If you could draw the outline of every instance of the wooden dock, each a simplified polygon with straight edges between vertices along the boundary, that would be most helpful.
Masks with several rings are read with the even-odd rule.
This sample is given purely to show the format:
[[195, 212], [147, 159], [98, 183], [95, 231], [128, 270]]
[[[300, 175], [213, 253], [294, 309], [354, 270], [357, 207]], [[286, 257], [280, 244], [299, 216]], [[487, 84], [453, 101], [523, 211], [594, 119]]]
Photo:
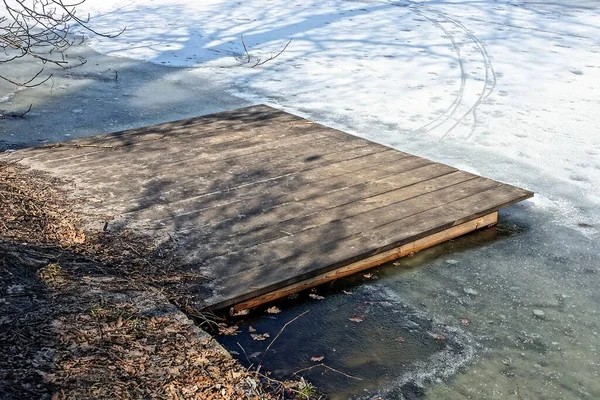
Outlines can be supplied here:
[[85, 194], [97, 214], [115, 217], [115, 224], [132, 224], [143, 229], [163, 231], [177, 238], [186, 264], [207, 278], [206, 285], [198, 289], [196, 300], [200, 308], [219, 309], [234, 306], [235, 310], [250, 308], [304, 289], [363, 270], [496, 223], [499, 209], [531, 197], [534, 193], [386, 147], [266, 106], [262, 105], [64, 143], [57, 147], [20, 150], [21, 163], [73, 181]]

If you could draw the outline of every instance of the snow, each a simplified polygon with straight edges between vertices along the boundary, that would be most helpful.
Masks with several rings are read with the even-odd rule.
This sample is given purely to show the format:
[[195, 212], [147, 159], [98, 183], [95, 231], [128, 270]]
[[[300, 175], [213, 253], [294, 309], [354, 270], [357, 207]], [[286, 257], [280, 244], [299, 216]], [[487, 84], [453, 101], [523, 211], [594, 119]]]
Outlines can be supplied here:
[[[98, 52], [172, 66], [195, 68], [197, 73], [226, 85], [231, 93], [254, 102], [264, 102], [383, 143], [534, 190], [540, 197], [532, 203], [554, 208], [563, 222], [574, 228], [582, 217], [598, 219], [598, 215], [584, 215], [583, 211], [600, 206], [600, 128], [596, 122], [600, 104], [600, 12], [593, 2], [579, 2], [577, 7], [513, 1], [411, 1], [391, 2], [359, 1], [288, 1], [254, 0], [235, 3], [223, 0], [135, 0], [128, 2], [106, 0], [86, 3], [97, 30], [109, 33], [126, 26], [127, 30], [117, 38], [90, 37], [90, 45]], [[255, 63], [279, 52], [291, 38], [290, 46], [279, 57], [253, 69]], [[249, 62], [241, 40], [242, 34], [250, 57]]]

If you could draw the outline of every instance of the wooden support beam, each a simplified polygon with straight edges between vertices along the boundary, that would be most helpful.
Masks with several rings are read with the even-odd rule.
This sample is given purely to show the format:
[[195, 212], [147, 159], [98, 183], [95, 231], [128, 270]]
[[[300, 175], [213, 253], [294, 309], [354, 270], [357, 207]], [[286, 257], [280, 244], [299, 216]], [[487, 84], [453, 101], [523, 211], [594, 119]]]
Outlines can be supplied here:
[[498, 220], [498, 210], [484, 216], [452, 227], [437, 233], [400, 246], [395, 248], [331, 271], [266, 294], [237, 304], [230, 309], [230, 314], [235, 314], [247, 309], [251, 309], [303, 290], [310, 288], [366, 270], [397, 259], [406, 256], [411, 255], [419, 251], [466, 234], [475, 230], [495, 225]]

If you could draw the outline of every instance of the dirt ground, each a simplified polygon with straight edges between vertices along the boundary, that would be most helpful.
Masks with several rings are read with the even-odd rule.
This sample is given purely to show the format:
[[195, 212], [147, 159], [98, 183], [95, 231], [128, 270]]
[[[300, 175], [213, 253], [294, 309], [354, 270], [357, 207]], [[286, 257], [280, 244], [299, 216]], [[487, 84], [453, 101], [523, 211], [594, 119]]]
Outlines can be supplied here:
[[262, 399], [303, 398], [300, 383], [278, 382], [243, 368], [201, 328], [218, 328], [216, 317], [197, 313], [187, 305], [186, 297], [177, 294], [178, 284], [201, 281], [201, 277], [176, 268], [177, 258], [172, 243], [156, 243], [129, 231], [91, 233], [83, 231], [85, 216], [76, 214], [76, 201], [70, 198], [61, 183], [43, 174], [21, 168], [15, 164], [0, 163], [0, 335], [0, 399], [38, 398], [43, 399], [139, 399], [143, 398], [202, 399]]

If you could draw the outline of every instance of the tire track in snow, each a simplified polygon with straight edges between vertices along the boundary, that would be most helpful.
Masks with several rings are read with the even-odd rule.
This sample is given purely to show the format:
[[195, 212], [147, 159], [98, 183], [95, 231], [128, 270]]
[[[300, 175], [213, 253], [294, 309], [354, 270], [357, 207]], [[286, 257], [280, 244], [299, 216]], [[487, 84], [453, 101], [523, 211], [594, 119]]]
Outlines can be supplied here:
[[440, 139], [441, 140], [463, 120], [471, 113], [473, 116], [473, 122], [471, 130], [467, 136], [463, 141], [470, 139], [474, 133], [477, 126], [477, 107], [491, 95], [497, 84], [497, 77], [489, 56], [485, 47], [479, 39], [459, 21], [456, 20], [445, 15], [446, 18], [461, 28], [476, 45], [483, 59], [485, 66], [485, 76], [484, 85], [478, 99], [471, 107]]
[[418, 10], [414, 6], [409, 8], [413, 12], [428, 20], [433, 24], [444, 32], [451, 42], [455, 53], [456, 53], [461, 75], [461, 83], [458, 94], [447, 109], [433, 120], [414, 131], [415, 132], [422, 132], [426, 133], [430, 132], [443, 124], [452, 117], [462, 101], [466, 84], [466, 77], [464, 65], [464, 61], [461, 55], [460, 49], [454, 37], [444, 26], [434, 19], [431, 18]]
[[[478, 124], [477, 113], [477, 109], [491, 94], [495, 88], [497, 80], [495, 72], [489, 56], [484, 45], [464, 24], [442, 12], [421, 4], [409, 1], [409, 9], [430, 21], [437, 27], [441, 29], [450, 39], [452, 44], [456, 49], [459, 64], [461, 67], [461, 86], [458, 94], [451, 105], [442, 115], [443, 119], [435, 118], [439, 121], [432, 126], [431, 122], [416, 130], [415, 132], [433, 133], [434, 130], [453, 120], [455, 122], [441, 134], [438, 141], [446, 139], [461, 124], [470, 116], [473, 118], [469, 132], [464, 137], [462, 141], [469, 140], [473, 135]], [[464, 59], [461, 55], [467, 53], [459, 51], [461, 46], [466, 46], [469, 44], [474, 44], [483, 62], [485, 70], [485, 74], [483, 85], [474, 102], [470, 104], [464, 101], [466, 92], [467, 70]], [[458, 30], [470, 40], [462, 45], [450, 32], [450, 29], [443, 27], [444, 23], [450, 24], [456, 30]], [[428, 17], [422, 10], [435, 14], [437, 19]], [[456, 116], [458, 109], [467, 107], [467, 110]]]
[[[472, 122], [469, 132], [463, 136], [462, 141], [468, 141], [473, 135], [478, 125], [477, 109], [494, 91], [497, 81], [496, 74], [487, 50], [481, 41], [461, 22], [449, 16], [443, 12], [426, 5], [409, 0], [402, 2], [390, 2], [374, 0], [349, 0], [354, 2], [367, 3], [389, 4], [398, 7], [405, 7], [417, 15], [427, 20], [437, 28], [441, 30], [450, 41], [460, 69], [460, 85], [458, 92], [449, 106], [432, 120], [412, 131], [414, 133], [435, 134], [435, 130], [442, 131], [437, 141], [441, 141], [452, 135], [457, 134], [456, 128], [472, 116]], [[468, 45], [474, 46], [485, 70], [485, 76], [483, 80], [483, 85], [476, 95], [474, 101], [470, 102], [465, 96], [472, 92], [467, 87], [469, 82], [476, 82], [476, 79], [468, 79], [468, 63], [464, 55], [470, 53], [466, 49]], [[469, 40], [462, 43], [456, 37], [461, 33]], [[452, 34], [452, 30], [460, 32]]]

